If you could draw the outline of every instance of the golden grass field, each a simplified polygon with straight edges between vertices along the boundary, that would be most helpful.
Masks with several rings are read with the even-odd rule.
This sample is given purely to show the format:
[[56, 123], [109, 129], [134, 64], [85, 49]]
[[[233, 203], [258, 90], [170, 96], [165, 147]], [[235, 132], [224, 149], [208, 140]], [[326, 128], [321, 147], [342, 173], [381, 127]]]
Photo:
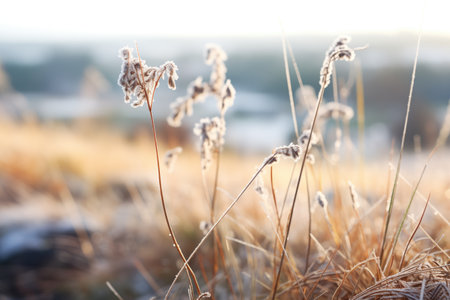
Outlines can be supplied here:
[[[75, 299], [147, 299], [151, 297], [175, 299], [198, 299], [210, 296], [215, 299], [449, 299], [450, 204], [449, 149], [442, 144], [428, 161], [431, 149], [403, 152], [402, 164], [396, 184], [396, 168], [399, 152], [397, 144], [393, 144], [392, 153], [382, 153], [374, 159], [361, 156], [357, 144], [346, 138], [336, 154], [325, 146], [334, 144], [335, 140], [324, 140], [311, 148], [315, 163], [306, 162], [297, 195], [296, 184], [302, 160], [281, 159], [278, 163], [269, 165], [266, 158], [273, 154], [243, 155], [227, 148], [213, 152], [211, 166], [205, 172], [196, 143], [184, 145], [173, 172], [168, 172], [162, 161], [173, 139], [157, 133], [166, 125], [155, 123], [159, 152], [155, 152], [154, 136], [147, 130], [137, 130], [132, 136], [91, 120], [81, 120], [67, 124], [36, 121], [32, 118], [19, 122], [4, 117], [0, 123], [0, 222], [5, 236], [11, 226], [69, 223], [73, 233], [50, 240], [56, 251], [55, 260], [37, 267], [18, 267], [15, 261], [8, 261], [0, 272], [4, 284], [0, 288], [25, 299], [58, 299], [68, 297]], [[161, 204], [162, 192], [170, 224], [186, 259], [207, 232], [208, 236], [190, 261], [191, 273], [182, 272], [183, 262], [168, 231]], [[161, 187], [158, 183], [158, 166], [155, 159], [157, 153], [161, 157]], [[391, 212], [387, 208], [394, 184], [397, 188]], [[265, 167], [258, 180], [245, 189], [261, 166]], [[391, 222], [383, 243], [387, 218]], [[345, 123], [332, 120], [332, 124], [344, 127]], [[216, 172], [217, 160], [220, 155], [220, 169]], [[215, 221], [220, 221], [214, 229], [208, 230]], [[211, 216], [211, 202], [216, 206]]]

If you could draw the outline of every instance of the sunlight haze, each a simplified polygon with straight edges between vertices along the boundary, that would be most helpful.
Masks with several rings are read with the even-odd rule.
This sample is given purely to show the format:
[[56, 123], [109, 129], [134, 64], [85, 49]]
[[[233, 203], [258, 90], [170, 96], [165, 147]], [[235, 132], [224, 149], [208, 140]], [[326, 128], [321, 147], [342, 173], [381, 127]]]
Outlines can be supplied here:
[[0, 14], [0, 40], [16, 41], [37, 40], [79, 40], [97, 38], [111, 38], [131, 36], [163, 36], [262, 35], [279, 35], [282, 25], [287, 34], [305, 34], [376, 33], [416, 32], [421, 22], [423, 8], [425, 7], [424, 26], [425, 33], [450, 35], [450, 27], [447, 20], [447, 2], [438, 0], [424, 1], [419, 0], [405, 1], [358, 1], [354, 0], [340, 1], [247, 1], [230, 0], [222, 2], [201, 0], [187, 1], [178, 0], [168, 1], [138, 1], [134, 0], [126, 2], [110, 1], [89, 1], [85, 0], [71, 1], [43, 0], [45, 1], [9, 1], [3, 4]]

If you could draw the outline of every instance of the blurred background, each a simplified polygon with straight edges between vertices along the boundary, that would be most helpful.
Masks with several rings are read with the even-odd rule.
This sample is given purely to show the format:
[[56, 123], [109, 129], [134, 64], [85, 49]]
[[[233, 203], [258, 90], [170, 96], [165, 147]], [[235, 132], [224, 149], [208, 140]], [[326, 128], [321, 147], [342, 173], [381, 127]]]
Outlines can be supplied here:
[[[450, 96], [450, 32], [445, 1], [378, 1], [369, 5], [363, 1], [282, 1], [276, 3], [265, 1], [84, 1], [46, 1], [9, 1], [3, 4], [0, 15], [0, 299], [78, 299], [108, 299], [112, 297], [104, 282], [109, 280], [120, 286], [122, 281], [106, 276], [115, 267], [125, 278], [131, 271], [133, 284], [121, 290], [131, 297], [156, 294], [157, 287], [142, 271], [143, 265], [159, 258], [155, 255], [132, 256], [111, 267], [109, 260], [123, 253], [138, 253], [156, 238], [147, 236], [129, 237], [125, 228], [136, 228], [135, 219], [142, 218], [124, 202], [141, 203], [132, 194], [137, 191], [139, 198], [145, 198], [145, 191], [154, 189], [154, 166], [147, 109], [134, 109], [123, 103], [123, 94], [117, 83], [121, 62], [117, 50], [127, 45], [133, 48], [138, 42], [141, 57], [150, 65], [157, 66], [171, 59], [179, 66], [177, 88], [174, 92], [162, 85], [156, 93], [155, 110], [159, 138], [164, 148], [193, 143], [191, 151], [196, 150], [192, 127], [203, 116], [217, 115], [216, 105], [212, 100], [196, 106], [194, 115], [185, 119], [182, 129], [171, 129], [165, 121], [170, 111], [170, 103], [185, 95], [188, 84], [198, 76], [209, 78], [210, 67], [204, 64], [206, 43], [219, 44], [228, 53], [227, 74], [237, 91], [235, 104], [227, 114], [226, 148], [233, 153], [245, 154], [250, 167], [277, 146], [288, 143], [294, 137], [282, 51], [282, 31], [290, 43], [304, 83], [319, 91], [319, 73], [325, 52], [338, 35], [350, 35], [352, 47], [360, 47], [355, 63], [337, 64], [338, 87], [351, 86], [346, 95], [347, 104], [356, 110], [355, 79], [361, 73], [364, 89], [365, 117], [365, 154], [371, 158], [387, 158], [393, 142], [397, 145], [402, 132], [418, 33], [423, 30], [406, 145], [409, 150], [433, 147], [446, 114]], [[85, 278], [92, 271], [92, 258], [97, 256], [94, 281]], [[354, 119], [350, 123], [352, 137], [356, 139], [358, 122]], [[291, 75], [294, 92], [299, 88], [292, 65]], [[333, 91], [330, 87], [325, 94], [326, 101], [333, 101]], [[158, 212], [158, 201], [143, 203]], [[297, 114], [301, 123], [306, 113], [299, 107]], [[173, 269], [162, 268], [164, 276], [171, 276]], [[73, 276], [83, 283], [62, 279]]]

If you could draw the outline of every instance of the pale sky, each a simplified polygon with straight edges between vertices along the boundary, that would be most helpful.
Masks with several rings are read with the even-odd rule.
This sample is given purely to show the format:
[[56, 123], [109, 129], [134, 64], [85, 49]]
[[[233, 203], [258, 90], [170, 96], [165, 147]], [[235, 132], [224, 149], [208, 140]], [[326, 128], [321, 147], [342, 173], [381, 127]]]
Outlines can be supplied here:
[[75, 40], [137, 36], [181, 36], [266, 35], [280, 35], [280, 23], [288, 34], [341, 34], [364, 33], [395, 33], [401, 31], [417, 32], [422, 18], [422, 11], [424, 11], [424, 33], [444, 34], [450, 37], [450, 0], [377, 0], [373, 1], [355, 0], [341, 0], [327, 1], [321, 0], [295, 1], [281, 0], [261, 1], [229, 0], [220, 1], [206, 0], [149, 0], [145, 1], [131, 0], [118, 1], [72, 0], [16, 0], [12, 1], [0, 0], [0, 40], [16, 41], [57, 40]]

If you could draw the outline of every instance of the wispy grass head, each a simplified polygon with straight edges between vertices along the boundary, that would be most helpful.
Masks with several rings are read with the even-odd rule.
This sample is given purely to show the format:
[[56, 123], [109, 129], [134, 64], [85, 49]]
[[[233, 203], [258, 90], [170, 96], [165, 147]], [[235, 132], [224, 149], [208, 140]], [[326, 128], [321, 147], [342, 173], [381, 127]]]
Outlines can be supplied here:
[[313, 111], [315, 106], [317, 102], [317, 96], [313, 86], [308, 85], [304, 85], [296, 91], [296, 96], [302, 108], [306, 109], [309, 112]]
[[172, 110], [172, 114], [167, 118], [168, 124], [174, 127], [179, 127], [181, 124], [181, 122], [185, 115], [189, 116], [192, 115], [193, 109], [193, 105], [204, 100], [208, 94], [209, 89], [208, 85], [202, 82], [202, 77], [199, 77], [189, 85], [188, 92], [187, 96], [177, 98], [170, 106]]
[[224, 142], [223, 138], [225, 134], [226, 127], [223, 119], [217, 117], [211, 118], [204, 118], [200, 120], [200, 122], [195, 125], [194, 129], [194, 133], [200, 137], [201, 155], [201, 161], [202, 169], [204, 170], [208, 169], [209, 166], [212, 159], [212, 151], [218, 149], [222, 146]]
[[338, 60], [351, 61], [354, 59], [355, 55], [354, 50], [348, 47], [347, 43], [350, 41], [350, 37], [341, 37], [336, 40], [328, 51], [325, 57], [320, 74], [320, 79], [319, 84], [325, 88], [329, 85], [333, 68], [333, 63]]
[[124, 101], [128, 104], [133, 96], [137, 98], [132, 104], [133, 107], [141, 106], [148, 100], [153, 98], [153, 94], [161, 78], [164, 78], [164, 74], [167, 74], [168, 78], [168, 85], [170, 89], [176, 89], [175, 82], [178, 78], [177, 72], [178, 68], [173, 61], [168, 61], [159, 67], [151, 67], [147, 66], [145, 61], [133, 56], [133, 50], [128, 47], [124, 47], [119, 52], [119, 56], [123, 61], [120, 75], [119, 76], [118, 83], [122, 88], [125, 95]]
[[324, 194], [320, 191], [319, 190], [316, 194], [316, 200], [319, 205], [323, 208], [326, 209], [328, 206], [328, 202]]
[[236, 93], [236, 91], [231, 83], [229, 79], [228, 79], [223, 87], [221, 96], [219, 99], [218, 103], [220, 112], [222, 116], [223, 116], [228, 109], [230, 107], [233, 105]]
[[342, 120], [347, 121], [351, 120], [352, 119], [354, 115], [354, 111], [351, 107], [341, 103], [337, 102], [329, 102], [322, 106], [319, 112], [319, 118], [322, 119], [331, 119], [329, 118], [337, 119], [341, 118]]
[[222, 118], [228, 109], [233, 105], [236, 92], [230, 80], [226, 78], [227, 69], [224, 62], [227, 58], [226, 53], [218, 45], [209, 44], [206, 48], [206, 64], [212, 66], [212, 69], [209, 82], [203, 82], [202, 77], [197, 77], [197, 79], [190, 84], [187, 95], [183, 98], [179, 98], [171, 105], [172, 113], [167, 119], [169, 125], [176, 127], [180, 126], [183, 118], [187, 115], [191, 115], [193, 111], [193, 105], [198, 102], [203, 101], [207, 96], [212, 95], [218, 100], [218, 107]]
[[172, 172], [176, 161], [178, 157], [178, 155], [184, 150], [180, 147], [176, 147], [167, 151], [164, 157], [164, 163], [169, 172]]
[[302, 153], [302, 147], [296, 144], [291, 143], [287, 146], [281, 146], [274, 149], [273, 154], [265, 159], [264, 164], [266, 165], [270, 165], [279, 161], [279, 158], [290, 158], [294, 160], [294, 161], [298, 161], [299, 158]]
[[208, 44], [206, 52], [206, 64], [212, 65], [212, 71], [210, 77], [210, 86], [213, 93], [219, 94], [221, 91], [225, 81], [227, 69], [224, 62], [227, 60], [227, 55], [220, 46], [212, 44]]
[[[308, 140], [310, 136], [310, 130], [304, 130], [298, 139], [298, 144], [305, 150]], [[312, 134], [310, 143], [308, 151], [313, 145], [314, 145], [318, 143], [319, 142], [319, 138], [316, 133], [313, 132]]]

